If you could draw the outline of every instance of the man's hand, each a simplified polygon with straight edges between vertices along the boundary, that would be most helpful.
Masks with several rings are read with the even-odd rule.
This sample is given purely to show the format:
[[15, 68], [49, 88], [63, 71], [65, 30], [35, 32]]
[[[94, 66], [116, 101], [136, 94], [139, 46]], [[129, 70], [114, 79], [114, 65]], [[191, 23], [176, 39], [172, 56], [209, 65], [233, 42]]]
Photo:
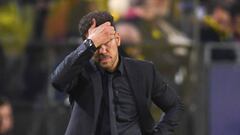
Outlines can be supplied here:
[[115, 31], [113, 25], [112, 27], [110, 22], [104, 22], [106, 23], [99, 25], [100, 26], [96, 27], [96, 21], [94, 18], [92, 21], [92, 24], [88, 31], [88, 35], [87, 38], [91, 39], [94, 43], [96, 47], [97, 48], [101, 46], [101, 45], [106, 43], [112, 39], [114, 38]]

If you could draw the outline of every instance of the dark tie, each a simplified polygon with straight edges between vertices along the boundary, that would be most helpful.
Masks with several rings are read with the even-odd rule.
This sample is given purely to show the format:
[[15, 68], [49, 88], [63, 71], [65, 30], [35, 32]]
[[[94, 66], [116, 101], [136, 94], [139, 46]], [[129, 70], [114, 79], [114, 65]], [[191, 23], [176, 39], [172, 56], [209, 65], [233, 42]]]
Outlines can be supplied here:
[[114, 98], [113, 93], [113, 89], [112, 85], [113, 81], [113, 74], [108, 74], [108, 87], [109, 103], [109, 109], [110, 123], [111, 135], [117, 135], [116, 119], [115, 111], [114, 108], [114, 104], [113, 100]]

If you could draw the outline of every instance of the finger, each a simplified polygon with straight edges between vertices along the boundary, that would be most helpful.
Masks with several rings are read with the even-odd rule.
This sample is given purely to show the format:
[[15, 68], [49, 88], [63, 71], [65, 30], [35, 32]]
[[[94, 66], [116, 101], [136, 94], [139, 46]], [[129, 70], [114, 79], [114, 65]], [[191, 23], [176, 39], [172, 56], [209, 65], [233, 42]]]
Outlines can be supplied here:
[[101, 26], [110, 26], [112, 24], [109, 22], [110, 21], [106, 22], [100, 25]]
[[96, 26], [96, 21], [94, 17], [92, 20], [92, 24], [90, 28], [88, 29], [90, 30], [94, 29]]
[[113, 35], [109, 35], [109, 37], [107, 38], [109, 38], [107, 42], [109, 42], [115, 38], [115, 36]]
[[110, 32], [108, 33], [115, 31], [114, 27], [112, 26], [102, 26], [102, 28], [103, 28], [107, 31], [105, 32]]
[[113, 36], [116, 32], [113, 27], [111, 27], [108, 29], [109, 33], [109, 34], [113, 34]]
[[115, 27], [111, 27], [111, 33], [114, 34], [116, 33], [115, 29], [113, 28]]

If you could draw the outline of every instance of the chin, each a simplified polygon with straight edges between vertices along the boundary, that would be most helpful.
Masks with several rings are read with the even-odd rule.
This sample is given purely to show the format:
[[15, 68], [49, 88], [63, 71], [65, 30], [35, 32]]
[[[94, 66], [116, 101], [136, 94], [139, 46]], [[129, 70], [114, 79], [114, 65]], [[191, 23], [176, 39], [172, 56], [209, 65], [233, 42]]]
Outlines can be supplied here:
[[110, 68], [109, 64], [105, 63], [101, 63], [100, 66], [104, 69], [109, 69]]

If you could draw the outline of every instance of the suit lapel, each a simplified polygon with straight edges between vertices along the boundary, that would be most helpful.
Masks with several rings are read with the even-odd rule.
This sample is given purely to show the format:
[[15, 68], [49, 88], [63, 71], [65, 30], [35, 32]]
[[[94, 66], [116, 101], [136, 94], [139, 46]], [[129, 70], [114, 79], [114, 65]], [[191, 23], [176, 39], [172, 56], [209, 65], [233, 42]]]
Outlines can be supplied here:
[[93, 83], [93, 87], [94, 99], [94, 122], [93, 129], [97, 128], [96, 127], [97, 120], [100, 108], [102, 93], [103, 92], [102, 89], [102, 82], [100, 73], [96, 68], [96, 67], [92, 62], [91, 60], [91, 64], [93, 69], [90, 73], [89, 71], [90, 75], [90, 77]]
[[141, 75], [140, 75], [141, 73], [137, 71], [136, 67], [133, 68], [133, 65], [127, 61], [126, 60], [124, 64], [125, 66], [125, 70], [127, 74], [128, 79], [130, 83], [130, 85], [133, 91], [135, 98], [137, 101], [138, 104], [140, 100], [141, 101], [145, 100], [146, 97], [144, 96], [143, 89], [143, 84], [141, 79]]
[[147, 104], [147, 99], [146, 94], [147, 90], [146, 90], [144, 85], [143, 78], [144, 77], [141, 72], [143, 72], [137, 67], [138, 66], [129, 60], [123, 58], [124, 60], [125, 71], [126, 71], [129, 82], [135, 98], [140, 117], [140, 122], [144, 131], [148, 132], [152, 132], [154, 121], [151, 114], [149, 110], [148, 110], [149, 108]]

